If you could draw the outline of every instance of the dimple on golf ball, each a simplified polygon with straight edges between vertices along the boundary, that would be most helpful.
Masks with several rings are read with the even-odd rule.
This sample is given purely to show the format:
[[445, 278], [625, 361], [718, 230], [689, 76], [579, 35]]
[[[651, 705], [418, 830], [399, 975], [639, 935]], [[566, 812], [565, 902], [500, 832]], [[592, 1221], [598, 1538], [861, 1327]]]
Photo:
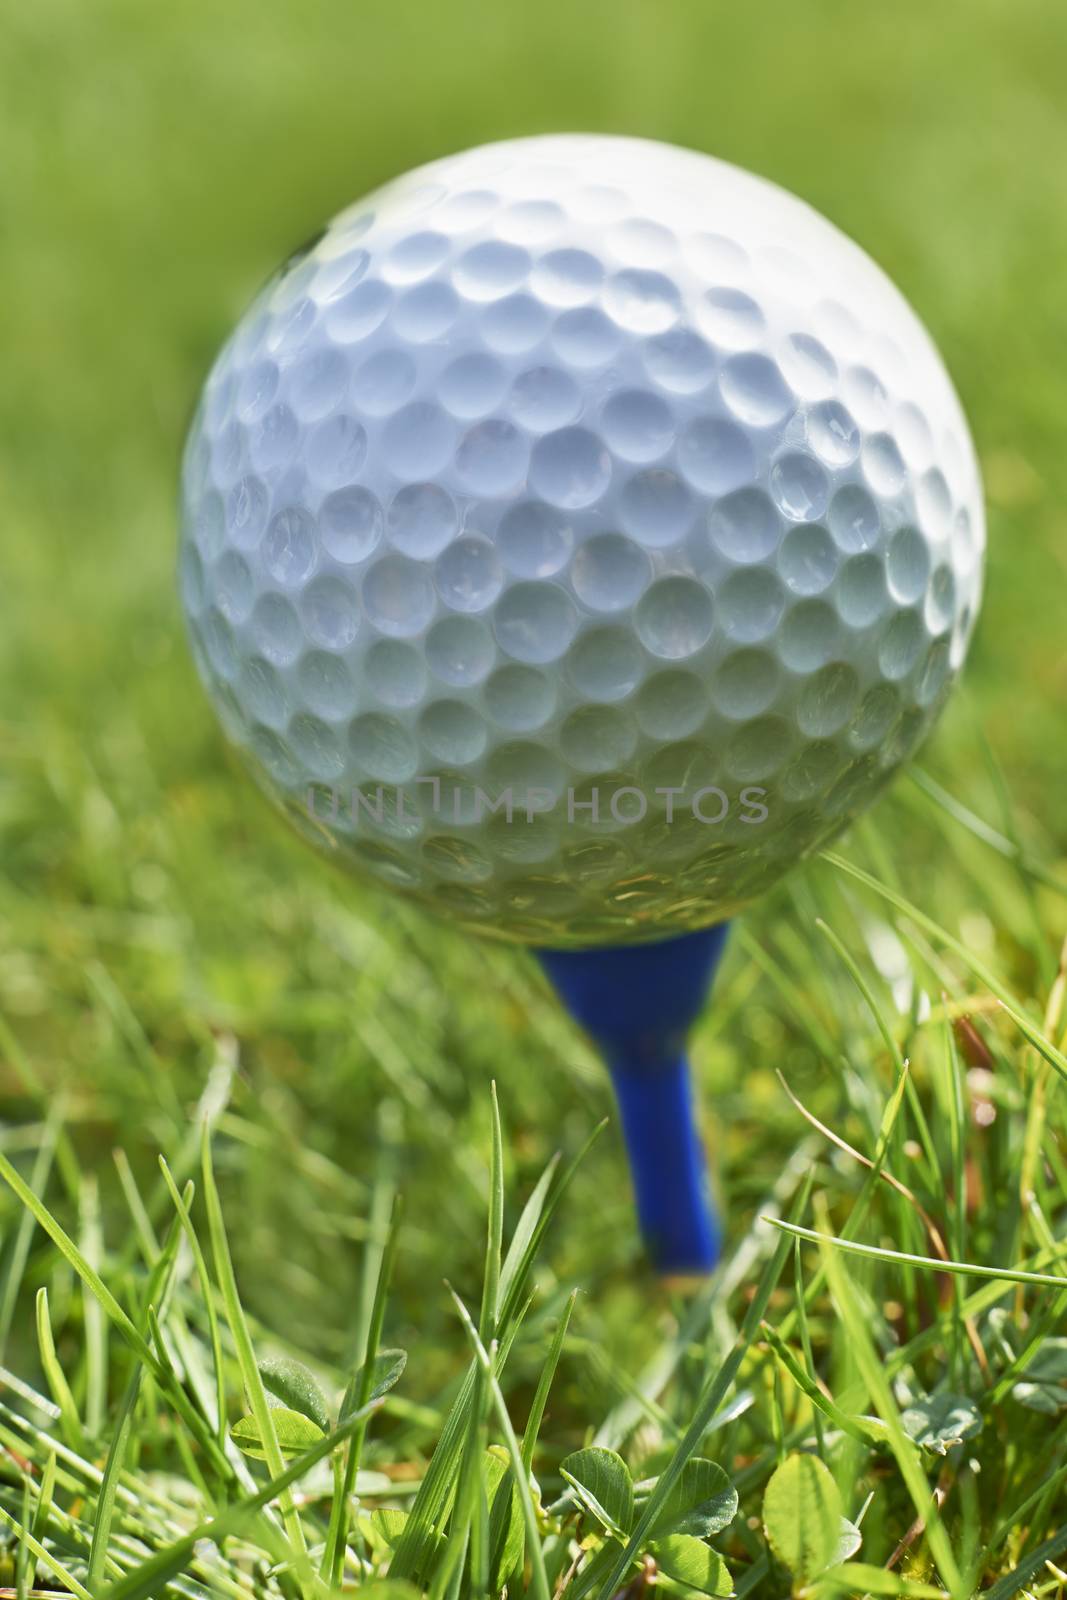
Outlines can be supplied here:
[[424, 166], [342, 213], [262, 291], [215, 362], [188, 440], [182, 486], [181, 587], [197, 664], [230, 738], [303, 831], [374, 878], [477, 930], [550, 946], [653, 940], [725, 918], [843, 827], [878, 792], [929, 728], [964, 657], [979, 601], [984, 532], [980, 479], [966, 423], [944, 366], [914, 313], [870, 258], [818, 214], [777, 187], [703, 154], [621, 137], [558, 135], [490, 145]]

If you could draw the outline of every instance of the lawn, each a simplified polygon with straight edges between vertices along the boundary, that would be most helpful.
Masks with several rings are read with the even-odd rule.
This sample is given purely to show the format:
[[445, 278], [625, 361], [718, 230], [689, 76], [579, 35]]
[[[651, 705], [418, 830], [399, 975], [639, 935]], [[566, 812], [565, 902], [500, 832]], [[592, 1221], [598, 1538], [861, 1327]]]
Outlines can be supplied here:
[[[1067, 13], [1053, 0], [723, 5], [711, 0], [232, 3], [39, 0], [5, 12], [0, 70], [0, 303], [5, 308], [0, 407], [0, 1515], [0, 1593], [304, 1597], [392, 1572], [379, 1593], [637, 1595], [650, 1588], [746, 1594], [1060, 1594], [1067, 1586], [1067, 1113], [1062, 945], [1067, 925], [1067, 451], [1067, 295]], [[709, 1145], [730, 1227], [720, 1274], [690, 1293], [660, 1285], [643, 1265], [616, 1127], [586, 1144], [612, 1105], [603, 1072], [524, 952], [478, 945], [320, 864], [283, 829], [229, 762], [188, 658], [172, 583], [177, 463], [185, 424], [213, 352], [266, 273], [330, 213], [416, 162], [493, 137], [561, 128], [621, 130], [710, 150], [795, 189], [865, 245], [906, 291], [941, 346], [971, 418], [987, 485], [990, 539], [986, 600], [963, 688], [916, 766], [829, 859], [803, 869], [740, 920], [694, 1046]], [[307, 1448], [321, 1456], [265, 1514], [237, 1509]]]

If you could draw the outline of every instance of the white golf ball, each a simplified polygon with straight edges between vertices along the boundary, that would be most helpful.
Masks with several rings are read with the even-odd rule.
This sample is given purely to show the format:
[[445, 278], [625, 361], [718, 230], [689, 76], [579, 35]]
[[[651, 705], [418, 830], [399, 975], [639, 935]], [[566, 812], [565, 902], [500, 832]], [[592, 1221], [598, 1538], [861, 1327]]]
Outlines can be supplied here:
[[344, 212], [260, 294], [213, 365], [188, 442], [182, 492], [181, 588], [198, 666], [229, 736], [267, 789], [310, 836], [371, 876], [482, 932], [561, 947], [651, 940], [723, 919], [837, 832], [879, 791], [929, 728], [964, 657], [979, 601], [984, 535], [981, 484], [967, 425], [944, 367], [917, 317], [869, 257], [814, 211], [773, 185], [707, 156], [639, 140], [559, 135], [490, 145], [422, 167]]

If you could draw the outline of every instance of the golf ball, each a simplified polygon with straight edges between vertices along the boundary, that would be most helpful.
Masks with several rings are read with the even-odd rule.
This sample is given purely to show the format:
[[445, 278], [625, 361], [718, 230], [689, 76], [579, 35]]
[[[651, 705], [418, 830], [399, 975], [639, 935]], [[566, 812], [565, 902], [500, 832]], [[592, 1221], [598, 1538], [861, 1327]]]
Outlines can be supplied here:
[[828, 840], [877, 794], [932, 724], [969, 644], [980, 593], [984, 530], [980, 477], [966, 423], [944, 367], [916, 315], [862, 250], [796, 197], [718, 160], [656, 143], [604, 136], [550, 136], [489, 145], [421, 167], [343, 212], [263, 289], [216, 360], [191, 429], [183, 469], [180, 583], [196, 661], [228, 736], [303, 832], [369, 875], [478, 931], [561, 947], [653, 940], [723, 919]]

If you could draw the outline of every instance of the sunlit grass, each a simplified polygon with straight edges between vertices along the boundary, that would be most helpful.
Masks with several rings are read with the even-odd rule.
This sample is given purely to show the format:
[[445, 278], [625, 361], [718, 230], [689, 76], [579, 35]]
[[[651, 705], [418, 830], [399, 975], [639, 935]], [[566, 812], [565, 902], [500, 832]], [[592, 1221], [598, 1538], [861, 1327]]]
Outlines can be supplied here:
[[[94, 1093], [49, 1116], [38, 1067], [5, 1024], [5, 1057], [24, 1082], [23, 1114], [4, 1135], [0, 1172], [9, 1190], [4, 1300], [28, 1311], [37, 1292], [36, 1335], [16, 1317], [0, 1406], [1, 1502], [13, 1592], [312, 1596], [387, 1581], [433, 1595], [612, 1595], [642, 1576], [675, 1593], [779, 1594], [791, 1584], [813, 1592], [961, 1596], [996, 1582], [1000, 1596], [1020, 1591], [1067, 1545], [1058, 1489], [1067, 1473], [1067, 1266], [1063, 1233], [1067, 1186], [1058, 1082], [1064, 1041], [1064, 978], [1021, 995], [995, 947], [980, 953], [867, 869], [883, 848], [870, 826], [851, 859], [810, 872], [780, 909], [787, 933], [739, 951], [723, 976], [718, 1015], [801, 999], [792, 1025], [809, 1041], [775, 1094], [783, 1170], [736, 1138], [722, 1142], [733, 1238], [717, 1276], [687, 1298], [657, 1288], [638, 1259], [614, 1140], [563, 1136], [567, 1159], [549, 1158], [540, 1177], [511, 1153], [548, 1149], [544, 1131], [511, 1122], [508, 1090], [469, 1087], [484, 1116], [458, 1152], [467, 1182], [451, 1202], [404, 1148], [400, 1130], [444, 1116], [449, 1044], [385, 1069], [379, 1121], [346, 1169], [311, 1139], [301, 1161], [280, 1165], [283, 1133], [248, 1093], [234, 1035], [217, 1040], [199, 1105], [146, 1085], [156, 1127], [170, 1157], [158, 1182], [148, 1162], [119, 1155], [111, 1176], [92, 1158]], [[292, 1276], [293, 1293], [323, 1304], [321, 1338], [295, 1337], [275, 1310], [270, 1330], [243, 1300], [227, 1236], [241, 1243], [241, 1279], [261, 1284], [298, 1267], [311, 1223], [358, 1290], [346, 1318], [334, 1279]], [[972, 883], [965, 927], [997, 926], [996, 907], [1050, 872], [1018, 877], [1019, 861]], [[508, 973], [514, 1040], [549, 1002], [520, 959], [485, 953], [489, 968]], [[273, 1173], [289, 1220], [266, 1247], [246, 1206]], [[103, 1005], [137, 1041], [113, 1068], [133, 1086], [150, 1046], [116, 991]], [[957, 814], [903, 797], [952, 853], [968, 850]], [[552, 1053], [566, 1047], [563, 1028], [538, 1042], [555, 1095], [572, 1091]], [[418, 962], [419, 924], [392, 932], [394, 959]], [[825, 1462], [824, 1478], [783, 1470], [800, 1452]], [[338, 1020], [330, 1007], [311, 1026], [326, 1039]], [[592, 1075], [575, 1104], [604, 1101]], [[791, 930], [812, 934], [799, 969]], [[232, 1216], [224, 1221], [215, 1173], [223, 1174]], [[451, 1205], [467, 1219], [457, 1234], [441, 1218]], [[413, 1176], [405, 1217], [397, 1209], [405, 1171]]]

